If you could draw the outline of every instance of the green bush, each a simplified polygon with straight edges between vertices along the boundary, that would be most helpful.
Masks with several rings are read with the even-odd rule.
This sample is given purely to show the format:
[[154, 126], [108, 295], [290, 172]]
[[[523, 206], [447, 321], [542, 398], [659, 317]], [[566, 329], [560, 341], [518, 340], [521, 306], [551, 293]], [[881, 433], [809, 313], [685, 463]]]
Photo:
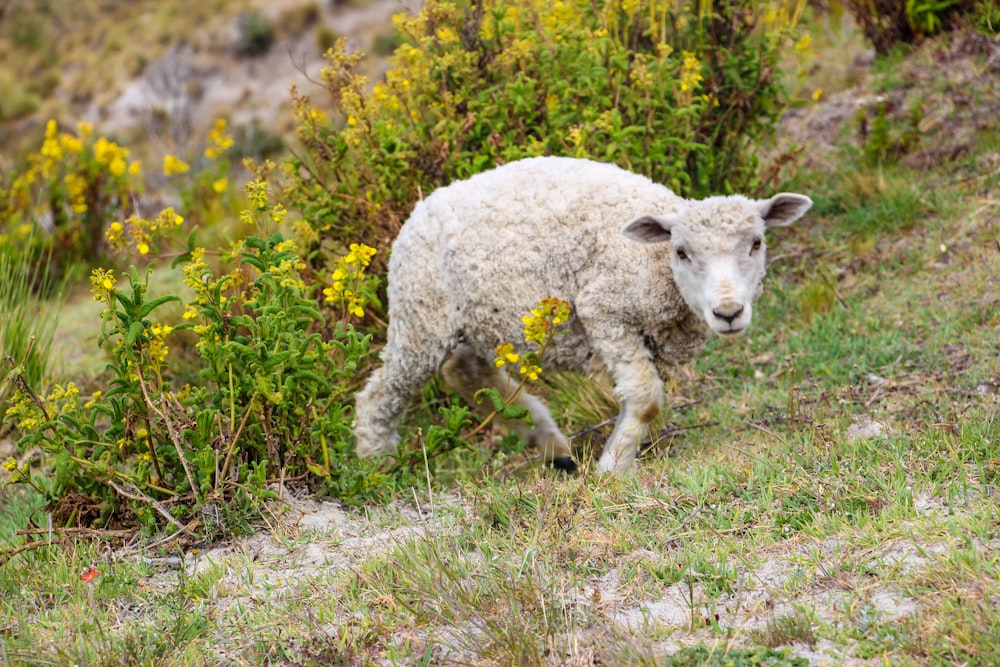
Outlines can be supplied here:
[[373, 86], [357, 71], [362, 55], [346, 53], [343, 39], [329, 53], [323, 80], [340, 117], [330, 118], [303, 95], [295, 99], [300, 138], [306, 149], [292, 164], [284, 196], [314, 224], [322, 239], [364, 238], [383, 247], [389, 243], [416, 201], [434, 188], [509, 161], [536, 155], [568, 155], [608, 161], [647, 175], [687, 196], [752, 189], [757, 185], [754, 143], [769, 133], [786, 105], [786, 93], [777, 79], [778, 62], [796, 18], [762, 1], [671, 2], [634, 0], [627, 2], [482, 0], [467, 6], [442, 0], [430, 0], [417, 17], [397, 17], [394, 24], [404, 40], [391, 57], [385, 80]]
[[285, 34], [292, 36], [299, 36], [305, 32], [309, 27], [317, 23], [320, 18], [320, 14], [319, 7], [315, 1], [307, 1], [302, 4], [291, 7], [283, 12], [278, 21], [281, 31]]
[[256, 10], [250, 10], [240, 15], [238, 24], [239, 30], [239, 38], [236, 51], [242, 56], [259, 56], [269, 50], [275, 39], [275, 30], [272, 22], [267, 16]]
[[996, 32], [998, 28], [993, 22], [997, 13], [995, 0], [845, 0], [846, 5], [879, 55], [885, 54], [898, 44], [909, 44], [948, 28], [962, 17], [968, 17], [989, 32]]
[[[168, 521], [176, 528], [195, 517], [223, 517], [234, 508], [246, 508], [274, 494], [266, 488], [271, 481], [310, 478], [349, 503], [385, 499], [393, 487], [375, 463], [351, 461], [349, 396], [354, 374], [367, 357], [369, 337], [356, 331], [349, 321], [365, 306], [373, 290], [363, 272], [372, 251], [361, 245], [343, 265], [354, 267], [347, 285], [328, 288], [331, 301], [350, 293], [353, 297], [341, 320], [328, 327], [299, 271], [305, 268], [294, 243], [272, 230], [286, 215], [282, 205], [270, 205], [265, 182], [248, 185], [250, 207], [241, 218], [257, 227], [257, 234], [237, 243], [226, 257], [232, 268], [220, 273], [208, 265], [204, 248], [192, 248], [184, 260], [185, 281], [196, 297], [185, 308], [182, 325], [174, 326], [155, 320], [159, 308], [179, 296], [148, 297], [148, 280], [133, 267], [126, 273], [127, 285], [121, 288], [112, 270], [95, 269], [90, 279], [95, 300], [105, 303], [100, 343], [112, 354], [107, 387], [83, 402], [74, 383], [60, 384], [42, 395], [20, 381], [5, 415], [21, 433], [20, 449], [44, 451], [44, 474], [9, 458], [6, 464], [14, 482], [30, 484], [47, 497], [56, 522], [95, 525], [138, 522], [151, 527]], [[170, 340], [186, 328], [194, 335], [200, 370], [196, 386], [171, 387]], [[225, 521], [206, 531], [232, 529]], [[333, 333], [325, 339], [318, 332], [320, 327]]]

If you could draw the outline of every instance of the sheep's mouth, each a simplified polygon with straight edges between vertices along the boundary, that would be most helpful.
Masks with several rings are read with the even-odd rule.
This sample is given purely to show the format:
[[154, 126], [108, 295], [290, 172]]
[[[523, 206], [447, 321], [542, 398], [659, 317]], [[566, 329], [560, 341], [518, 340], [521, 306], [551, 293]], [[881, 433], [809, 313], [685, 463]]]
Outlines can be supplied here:
[[745, 332], [746, 327], [739, 328], [735, 328], [721, 331], [717, 331], [721, 336], [726, 337], [734, 337], [739, 335]]

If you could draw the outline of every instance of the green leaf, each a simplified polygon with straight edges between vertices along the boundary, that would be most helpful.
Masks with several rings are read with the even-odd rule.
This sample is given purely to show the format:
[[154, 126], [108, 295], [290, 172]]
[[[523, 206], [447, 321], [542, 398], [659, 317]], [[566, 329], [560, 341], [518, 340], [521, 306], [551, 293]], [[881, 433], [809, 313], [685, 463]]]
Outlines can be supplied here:
[[495, 411], [500, 412], [504, 409], [505, 403], [503, 397], [498, 389], [491, 387], [486, 387], [477, 392], [476, 399], [482, 403], [482, 397], [489, 399]]
[[143, 331], [144, 328], [141, 322], [134, 321], [131, 324], [124, 338], [123, 344], [127, 348], [133, 346], [139, 336]]
[[173, 295], [165, 295], [144, 303], [138, 312], [138, 318], [145, 318], [150, 313], [158, 307], [166, 303], [173, 301], [181, 301], [180, 297]]
[[507, 405], [498, 411], [500, 415], [503, 419], [516, 420], [525, 420], [530, 414], [527, 409], [519, 405]]

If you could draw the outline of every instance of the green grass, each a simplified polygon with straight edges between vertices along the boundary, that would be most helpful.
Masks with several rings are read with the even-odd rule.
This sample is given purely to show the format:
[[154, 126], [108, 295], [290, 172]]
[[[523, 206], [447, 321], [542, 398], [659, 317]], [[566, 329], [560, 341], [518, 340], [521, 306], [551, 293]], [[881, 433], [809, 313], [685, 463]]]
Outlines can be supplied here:
[[19, 250], [13, 245], [0, 245], [0, 415], [4, 410], [7, 397], [14, 387], [15, 376], [20, 375], [27, 384], [37, 391], [51, 364], [50, 356], [57, 318], [62, 300], [62, 285], [54, 285], [48, 274], [48, 258], [40, 251], [29, 248]]

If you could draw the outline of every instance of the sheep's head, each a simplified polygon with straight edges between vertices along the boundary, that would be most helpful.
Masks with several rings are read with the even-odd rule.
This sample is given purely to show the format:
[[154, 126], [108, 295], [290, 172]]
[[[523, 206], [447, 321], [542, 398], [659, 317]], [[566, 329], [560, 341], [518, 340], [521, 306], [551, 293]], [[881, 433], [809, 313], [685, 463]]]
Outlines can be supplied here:
[[630, 238], [643, 243], [668, 243], [673, 277], [683, 299], [715, 332], [726, 336], [742, 333], [751, 323], [753, 301], [760, 295], [766, 270], [764, 231], [769, 228], [789, 225], [803, 215], [812, 205], [811, 199], [800, 194], [783, 193], [766, 200], [752, 200], [742, 196], [714, 197], [699, 201], [692, 201], [677, 213], [643, 215], [628, 223], [622, 232]]

